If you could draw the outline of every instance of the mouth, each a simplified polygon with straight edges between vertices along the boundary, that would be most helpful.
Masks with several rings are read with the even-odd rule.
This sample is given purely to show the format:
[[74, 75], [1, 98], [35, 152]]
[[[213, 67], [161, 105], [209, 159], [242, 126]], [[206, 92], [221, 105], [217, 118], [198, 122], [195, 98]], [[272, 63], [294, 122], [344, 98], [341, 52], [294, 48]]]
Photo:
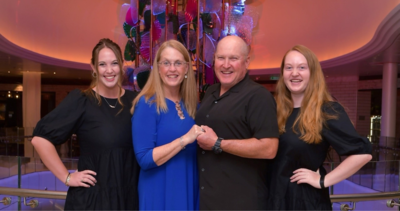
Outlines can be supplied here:
[[290, 80], [290, 82], [295, 83], [299, 83], [303, 81], [304, 80], [297, 79], [294, 79]]
[[232, 74], [234, 72], [232, 71], [221, 71], [222, 74], [227, 75]]
[[104, 76], [104, 78], [108, 81], [113, 81], [116, 76], [117, 75], [112, 75], [110, 76]]
[[175, 75], [167, 75], [167, 78], [177, 78], [179, 76], [177, 75], [173, 74]]

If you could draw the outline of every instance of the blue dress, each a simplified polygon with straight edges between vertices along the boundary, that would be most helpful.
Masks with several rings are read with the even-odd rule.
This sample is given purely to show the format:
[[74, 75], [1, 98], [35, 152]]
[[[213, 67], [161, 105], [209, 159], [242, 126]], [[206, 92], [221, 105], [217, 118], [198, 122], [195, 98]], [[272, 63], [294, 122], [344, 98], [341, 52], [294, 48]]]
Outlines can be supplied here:
[[187, 133], [195, 123], [193, 118], [189, 116], [182, 102], [180, 104], [185, 117], [183, 120], [179, 117], [173, 101], [165, 99], [169, 110], [165, 113], [161, 111], [158, 115], [155, 103], [150, 103], [152, 99], [147, 102], [142, 96], [135, 108], [135, 111], [132, 117], [132, 135], [135, 154], [138, 162], [141, 167], [138, 186], [139, 196], [139, 210], [198, 210], [199, 191], [198, 186], [197, 158], [196, 156], [197, 142], [189, 144], [177, 154], [161, 166], [157, 166], [153, 159], [153, 148], [167, 144]]

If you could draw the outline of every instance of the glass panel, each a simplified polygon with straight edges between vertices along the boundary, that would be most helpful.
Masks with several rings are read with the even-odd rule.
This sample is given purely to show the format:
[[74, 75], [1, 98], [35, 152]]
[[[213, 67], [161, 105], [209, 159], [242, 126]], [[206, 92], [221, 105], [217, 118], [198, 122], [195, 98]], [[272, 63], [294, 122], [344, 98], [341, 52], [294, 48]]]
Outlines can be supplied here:
[[[21, 179], [21, 188], [41, 190], [62, 191], [67, 191], [68, 189], [64, 182], [57, 179], [46, 167], [39, 158], [20, 157]], [[18, 157], [6, 156], [0, 156], [0, 187], [9, 187], [18, 188]], [[63, 210], [65, 202], [65, 200], [28, 197], [26, 199], [27, 204], [31, 200], [39, 200], [39, 206], [34, 209], [37, 210]], [[6, 196], [11, 197], [12, 203], [7, 206], [0, 204], [0, 210], [4, 209], [7, 210], [32, 210], [33, 208], [23, 205], [23, 198], [21, 198], [19, 203], [18, 196]], [[78, 159], [62, 159], [64, 164], [71, 173], [77, 169]], [[7, 197], [4, 195], [0, 195], [1, 199]]]
[[[0, 187], [18, 188], [18, 157], [14, 156], [0, 156]], [[5, 210], [17, 210], [18, 208], [18, 196], [14, 196], [2, 195], [0, 193], [0, 197], [1, 201], [4, 197], [10, 197], [12, 201], [12, 203], [11, 204], [6, 206], [2, 204], [0, 204], [0, 209]]]
[[[67, 191], [68, 187], [64, 183], [64, 182], [57, 179], [47, 168], [42, 162], [39, 158], [23, 158], [23, 160], [29, 160], [29, 163], [24, 164], [23, 168], [25, 169], [21, 180], [21, 188], [35, 189], [40, 190], [63, 191]], [[49, 199], [43, 198], [29, 198], [29, 200], [34, 199], [39, 201], [39, 206], [34, 209], [45, 210], [56, 210], [63, 209], [66, 200]], [[72, 173], [77, 169], [78, 160], [74, 159], [66, 159], [62, 159], [62, 160], [67, 169]]]
[[[400, 161], [372, 161], [368, 163], [357, 172], [353, 175], [347, 179], [331, 187], [333, 190], [333, 194], [345, 194], [368, 193], [386, 192], [399, 191], [399, 169]], [[360, 202], [356, 202], [356, 210], [394, 210], [386, 206], [386, 200], [380, 200]], [[344, 203], [348, 204], [350, 207], [353, 206], [351, 202], [341, 202], [337, 203], [333, 203], [333, 210], [340, 210], [340, 205]], [[323, 165], [325, 166], [330, 165], [336, 167], [340, 164], [338, 163], [327, 163]]]

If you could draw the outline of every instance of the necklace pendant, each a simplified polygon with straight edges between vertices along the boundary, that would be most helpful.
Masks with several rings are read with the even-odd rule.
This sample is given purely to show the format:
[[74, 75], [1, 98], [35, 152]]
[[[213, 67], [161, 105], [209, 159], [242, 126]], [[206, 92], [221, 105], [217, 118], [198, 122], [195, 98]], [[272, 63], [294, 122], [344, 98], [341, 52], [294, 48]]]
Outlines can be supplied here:
[[109, 105], [111, 108], [115, 108], [115, 106]]

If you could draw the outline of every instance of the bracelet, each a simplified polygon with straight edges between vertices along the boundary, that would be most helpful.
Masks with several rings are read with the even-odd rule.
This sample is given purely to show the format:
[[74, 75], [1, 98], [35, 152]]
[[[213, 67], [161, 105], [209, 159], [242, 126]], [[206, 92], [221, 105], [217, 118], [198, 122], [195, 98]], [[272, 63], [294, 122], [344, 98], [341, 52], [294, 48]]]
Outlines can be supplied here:
[[325, 189], [324, 183], [325, 175], [321, 175], [320, 178], [320, 185], [321, 189]]
[[69, 172], [68, 175], [66, 179], [65, 184], [67, 186], [69, 186], [69, 184], [68, 184], [70, 180], [71, 175]]
[[184, 142], [183, 144], [183, 139], [184, 138], [180, 137], [180, 145], [182, 149], [185, 149]]

